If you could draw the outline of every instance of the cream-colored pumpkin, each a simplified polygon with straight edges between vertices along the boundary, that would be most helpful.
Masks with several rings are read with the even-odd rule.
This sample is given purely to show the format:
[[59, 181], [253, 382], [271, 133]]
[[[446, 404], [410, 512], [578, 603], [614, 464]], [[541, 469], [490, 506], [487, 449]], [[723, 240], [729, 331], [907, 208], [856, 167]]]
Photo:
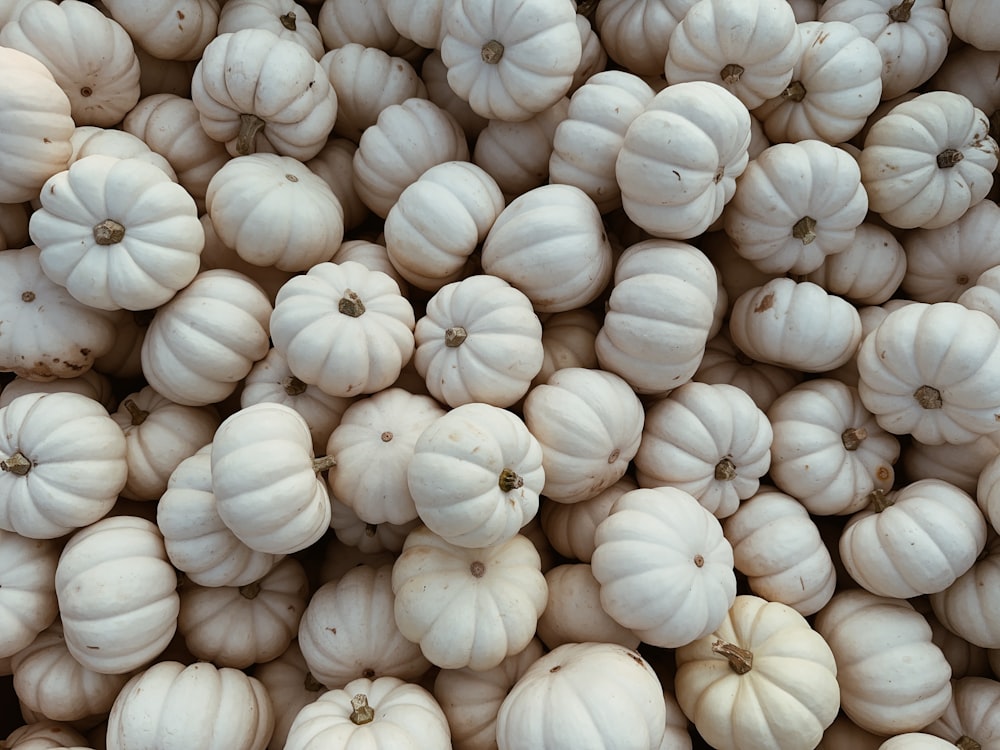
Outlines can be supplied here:
[[541, 369], [532, 381], [532, 387], [546, 382], [553, 373], [560, 369], [571, 367], [597, 368], [598, 364], [595, 349], [595, 340], [601, 324], [597, 315], [589, 308], [578, 309], [547, 315], [542, 323], [543, 360]]
[[191, 98], [199, 112], [202, 128], [213, 139], [224, 143], [232, 156], [271, 151], [304, 161], [313, 158], [321, 150], [332, 130], [337, 113], [337, 95], [321, 65], [301, 46], [264, 29], [244, 29], [236, 32], [216, 36], [205, 49], [192, 80]]
[[536, 632], [537, 621], [547, 603], [547, 585], [541, 572], [539, 555], [531, 541], [520, 534], [490, 547], [475, 548], [454, 546], [422, 525], [410, 533], [392, 569], [395, 621], [405, 639], [418, 643], [423, 654], [431, 663], [444, 669], [468, 667], [478, 671], [496, 667], [507, 657], [526, 648]]
[[244, 668], [276, 658], [286, 650], [298, 632], [299, 623], [309, 598], [309, 586], [303, 565], [293, 558], [284, 558], [259, 580], [237, 587], [205, 587], [190, 583], [181, 587], [177, 628], [187, 647], [197, 659], [211, 662], [219, 667]]
[[304, 47], [318, 61], [324, 53], [323, 41], [319, 30], [310, 16], [308, 9], [291, 0], [229, 0], [222, 5], [216, 34], [230, 33], [246, 28], [263, 28], [273, 32], [283, 39], [294, 41]]
[[252, 264], [241, 258], [237, 252], [222, 241], [219, 237], [208, 213], [204, 213], [200, 218], [206, 240], [201, 256], [201, 272], [218, 269], [237, 272], [260, 287], [269, 303], [273, 305], [274, 300], [280, 287], [293, 276], [293, 272], [282, 271], [273, 266], [260, 266]]
[[496, 721], [501, 704], [517, 681], [534, 662], [543, 655], [545, 648], [536, 637], [523, 650], [506, 658], [497, 666], [491, 669], [479, 671], [467, 668], [439, 670], [433, 684], [433, 693], [447, 717], [451, 731], [454, 750], [497, 750]]
[[156, 505], [156, 523], [164, 537], [165, 548], [170, 562], [192, 582], [202, 586], [242, 586], [251, 584], [269, 572], [282, 556], [256, 551], [245, 545], [225, 524], [218, 513], [212, 487], [211, 464], [211, 445], [207, 444], [190, 457], [180, 462], [170, 476], [167, 487]]
[[720, 522], [690, 494], [670, 486], [653, 489], [638, 489], [624, 494], [617, 499], [608, 516], [595, 529], [595, 547], [591, 560], [593, 575], [601, 583], [600, 600], [606, 612], [620, 624], [634, 631], [647, 644], [667, 648], [682, 646], [711, 632], [722, 622], [736, 595], [732, 547], [724, 537]]
[[71, 141], [73, 152], [70, 164], [89, 155], [102, 154], [119, 158], [137, 158], [150, 163], [159, 168], [173, 181], [177, 181], [176, 173], [167, 160], [159, 154], [152, 151], [148, 145], [140, 138], [123, 130], [102, 128], [90, 125], [82, 125], [75, 129]]
[[[421, 77], [425, 84], [428, 98], [438, 106], [453, 116], [469, 139], [473, 140], [488, 124], [489, 120], [475, 113], [467, 101], [456, 94], [447, 81], [448, 68], [444, 64], [439, 49], [433, 49], [424, 59], [420, 69]], [[423, 5], [420, 10], [426, 11], [427, 6]]]
[[869, 504], [872, 492], [891, 490], [895, 476], [894, 465], [900, 454], [899, 440], [879, 426], [874, 416], [866, 410], [856, 389], [831, 378], [820, 378], [801, 383], [776, 399], [767, 412], [773, 431], [770, 477], [779, 488], [793, 496], [811, 513], [819, 515], [852, 514]]
[[367, 128], [360, 138], [353, 160], [353, 169], [355, 188], [359, 197], [376, 215], [385, 218], [405, 188], [416, 181], [426, 170], [440, 163], [451, 161], [468, 161], [470, 155], [467, 140], [457, 120], [450, 114], [426, 98], [413, 97], [400, 103], [387, 106], [379, 113], [375, 124]]
[[305, 420], [292, 408], [276, 403], [260, 403], [239, 410], [222, 422], [215, 434], [211, 449], [211, 477], [218, 515], [238, 538], [252, 549], [273, 554], [288, 554], [305, 548], [316, 542], [328, 528], [331, 515], [330, 503], [326, 482], [319, 474], [329, 468], [329, 460], [315, 458], [312, 449], [312, 438]]
[[611, 247], [596, 205], [582, 190], [571, 185], [547, 184], [533, 189], [517, 197], [500, 212], [483, 243], [482, 266], [485, 273], [498, 276], [526, 294], [537, 312], [544, 313], [564, 311], [587, 305], [598, 297], [611, 278], [613, 261]]
[[746, 392], [759, 408], [766, 411], [778, 396], [789, 390], [802, 380], [802, 374], [790, 369], [753, 360], [735, 347], [727, 331], [723, 330], [707, 342], [702, 359], [692, 379], [699, 382], [733, 385]]
[[1000, 684], [994, 679], [973, 676], [956, 680], [953, 684], [952, 701], [942, 716], [924, 728], [924, 732], [946, 740], [954, 746], [974, 748], [976, 743], [983, 747], [988, 747], [1000, 734]]
[[724, 621], [714, 631], [676, 650], [677, 670], [674, 687], [677, 701], [703, 737], [718, 750], [763, 750], [767, 748], [799, 748], [816, 747], [826, 727], [834, 721], [840, 705], [838, 666], [828, 645], [799, 612], [779, 602], [769, 602], [757, 596], [742, 595], [736, 598]]
[[517, 3], [512, 0], [454, 0], [443, 14], [444, 33], [440, 45], [442, 59], [448, 70], [448, 83], [459, 96], [467, 101], [476, 113], [486, 118], [513, 121], [523, 120], [551, 106], [568, 92], [582, 56], [582, 41], [576, 25], [574, 5], [565, 1], [529, 0]]
[[39, 382], [18, 376], [6, 384], [0, 392], [0, 407], [6, 406], [18, 396], [34, 392], [74, 391], [93, 399], [110, 411], [117, 404], [117, 397], [113, 392], [110, 378], [92, 369], [76, 377]]
[[328, 689], [312, 675], [303, 657], [297, 641], [293, 641], [282, 655], [266, 663], [257, 665], [253, 670], [253, 676], [261, 682], [271, 700], [275, 719], [274, 728], [270, 741], [267, 746], [268, 750], [283, 750], [288, 732], [297, 712]]
[[763, 285], [747, 291], [734, 301], [729, 320], [729, 332], [734, 344], [753, 359], [806, 372], [825, 372], [848, 362], [854, 355], [861, 341], [862, 330], [860, 318], [856, 308], [841, 297], [827, 293], [822, 287], [808, 281], [798, 282], [786, 277], [777, 277]]
[[275, 721], [271, 700], [259, 680], [233, 668], [218, 668], [204, 661], [187, 666], [175, 661], [161, 661], [133, 677], [115, 700], [108, 721], [107, 750], [178, 750], [197, 747], [206, 750], [263, 750], [268, 744]]
[[[613, 285], [602, 327], [597, 336], [595, 347], [600, 367], [621, 376], [640, 394], [664, 393], [690, 380], [699, 364], [714, 321], [718, 290], [718, 277], [709, 259], [694, 246], [677, 240], [643, 240], [628, 247], [619, 258], [615, 269]], [[660, 347], [649, 347], [651, 340], [661, 341]]]
[[911, 480], [927, 478], [936, 478], [945, 480], [973, 496], [977, 494], [977, 482], [986, 465], [1000, 453], [1000, 434], [992, 433], [980, 436], [970, 443], [956, 444], [943, 443], [935, 445], [930, 445], [911, 439], [902, 454], [901, 466]]
[[544, 495], [555, 502], [574, 503], [592, 498], [621, 479], [640, 447], [644, 421], [642, 403], [625, 380], [614, 374], [597, 369], [563, 368], [552, 375], [547, 382], [532, 389], [523, 403], [524, 422], [542, 446], [542, 463], [545, 473]]
[[120, 495], [128, 499], [158, 501], [166, 489], [169, 478], [180, 462], [193, 454], [212, 439], [220, 421], [217, 411], [212, 406], [198, 407], [177, 404], [163, 397], [147, 385], [139, 391], [125, 397], [111, 418], [121, 427], [126, 439], [126, 459], [128, 463], [128, 479]]
[[554, 135], [560, 123], [567, 118], [569, 99], [563, 96], [550, 107], [526, 119], [514, 122], [492, 119], [477, 137], [472, 160], [495, 179], [507, 200], [553, 180], [549, 180], [549, 165], [553, 150]]
[[987, 115], [962, 95], [945, 91], [932, 91], [900, 103], [872, 126], [867, 135], [859, 160], [863, 184], [869, 196], [871, 210], [878, 213], [887, 224], [902, 228], [933, 228], [945, 226], [961, 217], [971, 207], [985, 198], [993, 184], [993, 174], [998, 162], [998, 143], [989, 135], [990, 127]]
[[205, 197], [206, 208], [218, 237], [244, 260], [256, 266], [273, 266], [285, 272], [306, 271], [315, 264], [330, 260], [343, 241], [344, 229], [342, 207], [329, 185], [301, 162], [288, 156], [262, 153], [237, 157], [226, 162], [214, 175], [208, 185]]
[[75, 124], [71, 116], [71, 103], [45, 66], [29, 54], [6, 47], [0, 47], [0, 68], [4, 73], [4, 82], [0, 91], [0, 131], [4, 135], [0, 142], [0, 154], [6, 166], [0, 178], [0, 203], [17, 203], [35, 199], [42, 185], [48, 178], [67, 167], [72, 151], [70, 140]]
[[462, 161], [448, 161], [431, 167], [421, 174], [418, 179], [403, 190], [397, 201], [388, 212], [384, 226], [385, 245], [390, 263], [405, 280], [422, 289], [434, 291], [467, 275], [471, 256], [484, 239], [505, 205], [502, 191], [492, 176], [477, 165]]
[[556, 502], [543, 498], [539, 514], [540, 523], [552, 547], [564, 558], [590, 563], [595, 546], [595, 529], [609, 514], [612, 506], [622, 494], [638, 488], [636, 481], [626, 474], [615, 483], [592, 498], [569, 504]]
[[640, 76], [660, 76], [663, 71], [665, 57], [669, 48], [669, 39], [676, 27], [697, 0], [607, 0], [598, 4], [594, 12], [594, 25], [611, 59], [626, 69]]
[[109, 127], [119, 123], [140, 97], [140, 66], [130, 36], [121, 25], [89, 4], [71, 0], [63, 3], [33, 3], [0, 30], [0, 45], [26, 53], [43, 62], [70, 100], [73, 120], [78, 125], [94, 125]]
[[176, 630], [179, 605], [176, 572], [168, 561], [162, 535], [152, 522], [134, 516], [122, 515], [107, 517], [75, 533], [63, 548], [56, 570], [55, 584], [66, 644], [75, 659], [91, 670], [108, 674], [124, 674], [149, 664], [166, 648]]
[[521, 419], [511, 411], [480, 402], [471, 402], [454, 408], [434, 420], [418, 437], [407, 470], [407, 483], [419, 517], [431, 532], [442, 537], [449, 544], [471, 548], [480, 548], [500, 544], [516, 535], [519, 529], [536, 515], [545, 478], [542, 448]]
[[268, 332], [272, 306], [263, 289], [248, 277], [236, 271], [217, 269], [200, 272], [192, 282], [156, 312], [141, 345], [142, 373], [153, 388], [170, 400], [187, 405], [204, 405], [221, 401], [236, 390], [238, 382], [246, 376], [255, 362], [263, 358], [269, 349]]
[[10, 531], [0, 530], [0, 620], [0, 658], [11, 657], [31, 644], [35, 638], [55, 621], [58, 615], [58, 606], [55, 590], [55, 574], [60, 549], [58, 543], [48, 540], [35, 540]]
[[597, 642], [618, 644], [631, 649], [637, 649], [641, 641], [638, 635], [621, 625], [605, 612], [600, 602], [600, 584], [593, 575], [590, 565], [585, 563], [559, 565], [548, 570], [545, 575], [548, 591], [548, 602], [538, 622], [537, 634], [540, 640], [551, 650], [565, 643]]
[[795, 142], [807, 139], [817, 139], [833, 145], [849, 140], [861, 130], [867, 118], [878, 106], [882, 91], [882, 57], [878, 47], [854, 25], [840, 21], [817, 21], [799, 23], [798, 29], [802, 42], [802, 53], [794, 67], [791, 82], [783, 92], [759, 106], [754, 112], [762, 122], [767, 137], [773, 142]]
[[426, 88], [414, 69], [405, 59], [394, 57], [381, 49], [352, 42], [327, 51], [319, 61], [337, 95], [338, 109], [333, 134], [358, 143], [365, 129], [375, 124], [381, 111], [391, 104], [399, 104], [412, 97], [426, 98]]
[[418, 645], [404, 638], [396, 624], [390, 565], [375, 566], [364, 564], [352, 568], [335, 581], [325, 583], [313, 593], [298, 626], [298, 644], [310, 673], [328, 688], [338, 688], [357, 678], [373, 679], [387, 675], [414, 682], [430, 668], [430, 663], [422, 654]]
[[414, 364], [419, 374], [425, 378], [429, 392], [440, 401], [452, 407], [476, 401], [502, 407], [510, 406], [524, 396], [541, 366], [543, 357], [542, 326], [527, 295], [497, 276], [473, 275], [443, 286], [428, 300], [424, 316], [416, 323]]
[[330, 690], [300, 710], [289, 730], [284, 750], [305, 750], [316, 747], [422, 748], [426, 750], [447, 750], [451, 747], [449, 726], [445, 715], [431, 693], [420, 685], [389, 676], [372, 679], [358, 678], [337, 689]]
[[994, 19], [984, 14], [989, 6], [980, 0], [945, 0], [945, 8], [948, 13], [949, 20], [956, 37], [980, 49], [990, 51], [1000, 50], [1000, 31]]
[[56, 538], [97, 521], [110, 511], [126, 482], [128, 470], [125, 436], [103, 406], [92, 399], [74, 392], [27, 393], [14, 399], [0, 411], [0, 528], [36, 539]]
[[[404, 296], [408, 296], [410, 291], [409, 283], [400, 274], [390, 259], [388, 250], [385, 245], [378, 242], [366, 240], [345, 240], [332, 258], [332, 262], [339, 263], [349, 260], [355, 260], [371, 270], [377, 270], [387, 274], [396, 282]], [[379, 239], [384, 240], [384, 233]]]
[[722, 85], [751, 109], [780, 94], [792, 80], [793, 69], [801, 54], [802, 45], [793, 10], [789, 3], [776, 0], [760, 0], [735, 4], [724, 0], [702, 0], [693, 5], [681, 20], [671, 37], [667, 50], [664, 72], [669, 83], [698, 80]]
[[413, 334], [415, 322], [413, 307], [400, 293], [398, 285], [384, 273], [370, 270], [358, 262], [347, 261], [343, 263], [322, 262], [310, 268], [307, 273], [289, 280], [279, 291], [270, 320], [270, 331], [274, 346], [285, 356], [289, 369], [303, 382], [316, 386], [329, 395], [347, 397], [376, 392], [393, 384], [415, 349]]
[[628, 126], [646, 107], [654, 95], [652, 88], [638, 76], [623, 70], [604, 70], [588, 78], [571, 96], [566, 116], [556, 127], [552, 142], [552, 151], [548, 164], [550, 182], [575, 185], [586, 193], [604, 213], [621, 206], [621, 191], [615, 176], [615, 164]]
[[126, 29], [137, 45], [155, 57], [166, 60], [197, 60], [214, 37], [218, 23], [220, 2], [216, 0], [173, 0], [169, 2], [154, 4], [134, 3], [127, 0], [109, 0], [103, 3], [112, 17]]
[[931, 640], [931, 628], [925, 619], [907, 601], [877, 596], [861, 589], [846, 589], [837, 593], [816, 616], [815, 629], [827, 642], [837, 663], [842, 710], [861, 728], [877, 734], [887, 735], [919, 730], [944, 712], [951, 698], [950, 667], [941, 651]]
[[737, 179], [747, 167], [749, 158], [750, 116], [745, 105], [721, 85], [706, 81], [696, 80], [676, 83], [660, 91], [628, 125], [616, 162], [615, 175], [621, 190], [623, 209], [632, 221], [654, 236], [682, 240], [700, 235], [722, 215], [725, 204], [735, 196]]
[[313, 441], [314, 450], [318, 453], [323, 453], [332, 432], [351, 403], [350, 399], [328, 395], [315, 386], [309, 386], [293, 375], [280, 351], [272, 348], [265, 357], [254, 364], [244, 381], [240, 394], [240, 408], [256, 403], [266, 402], [283, 404], [292, 408], [300, 414], [308, 424]]
[[358, 195], [353, 178], [353, 158], [358, 145], [348, 139], [338, 138], [330, 138], [317, 155], [305, 163], [311, 170], [324, 179], [337, 197], [344, 211], [344, 225], [346, 229], [356, 228], [370, 215], [370, 211]]
[[950, 631], [976, 646], [992, 649], [1000, 648], [1000, 630], [998, 616], [1000, 601], [996, 594], [1000, 579], [1000, 544], [997, 537], [991, 537], [983, 553], [970, 569], [944, 590], [930, 596], [930, 603], [937, 619]]
[[439, 0], [416, 7], [405, 0], [387, 0], [384, 4], [386, 13], [393, 27], [404, 37], [429, 50], [438, 49], [445, 30], [443, 20], [444, 12], [451, 5], [451, 0]]
[[85, 746], [88, 740], [68, 724], [45, 719], [37, 719], [16, 729], [5, 739], [10, 748], [21, 748], [21, 750], [48, 750], [48, 748], [71, 748], [89, 750]]
[[805, 280], [818, 284], [831, 293], [839, 295], [858, 305], [879, 305], [890, 299], [900, 286], [908, 272], [909, 254], [890, 231], [874, 223], [864, 222], [857, 227], [853, 243], [846, 249], [826, 256], [819, 267], [805, 276]]
[[40, 260], [44, 273], [85, 305], [107, 310], [119, 309], [142, 310], [162, 306], [193, 280], [199, 269], [204, 236], [193, 197], [156, 167], [137, 159], [121, 159], [95, 154], [73, 162], [67, 171], [55, 175], [43, 185], [41, 208], [32, 215], [29, 226], [32, 239], [41, 249]]
[[689, 493], [718, 518], [723, 518], [735, 512], [741, 502], [757, 492], [759, 481], [770, 465], [771, 427], [765, 415], [745, 392], [733, 385], [690, 382], [679, 387], [647, 409], [641, 442], [635, 457], [636, 477], [641, 487], [671, 486]]
[[364, 554], [373, 555], [386, 551], [394, 555], [401, 550], [406, 537], [420, 522], [417, 518], [398, 524], [386, 522], [375, 524], [363, 520], [347, 505], [332, 496], [331, 501], [332, 513], [330, 525], [337, 539], [350, 546], [357, 548]]
[[426, 52], [414, 40], [404, 37], [393, 25], [382, 2], [373, 3], [369, 2], [358, 3], [353, 0], [323, 0], [317, 14], [317, 25], [320, 30], [326, 49], [331, 50], [355, 43], [384, 50], [390, 54], [415, 62]]
[[103, 674], [86, 668], [73, 657], [66, 646], [61, 625], [57, 620], [11, 659], [13, 686], [21, 706], [52, 720], [70, 722], [108, 713], [116, 697], [131, 675], [125, 674]]
[[[564, 644], [537, 659], [520, 677], [501, 704], [497, 718], [497, 747], [501, 750], [517, 750], [530, 747], [557, 750], [588, 747], [627, 747], [633, 750], [654, 750], [659, 747], [666, 727], [666, 710], [660, 682], [649, 663], [635, 651], [616, 644], [587, 642]], [[567, 705], [578, 706], [589, 721], [570, 718], [563, 709]]]
[[910, 434], [923, 443], [969, 443], [980, 435], [1000, 430], [1000, 391], [996, 374], [1000, 365], [1000, 328], [987, 314], [950, 302], [913, 303], [891, 312], [863, 342], [858, 354], [859, 394], [866, 408], [873, 413], [883, 429], [898, 434]]

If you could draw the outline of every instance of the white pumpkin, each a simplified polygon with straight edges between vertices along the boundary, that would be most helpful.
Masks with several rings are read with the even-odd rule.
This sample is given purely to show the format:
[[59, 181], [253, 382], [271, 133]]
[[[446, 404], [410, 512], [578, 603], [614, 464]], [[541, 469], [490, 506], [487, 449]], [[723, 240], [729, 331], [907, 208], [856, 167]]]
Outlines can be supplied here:
[[0, 618], [0, 658], [10, 657], [29, 646], [35, 638], [55, 621], [58, 615], [58, 605], [55, 588], [55, 575], [60, 549], [55, 541], [30, 539], [10, 531], [0, 530]]
[[618, 623], [603, 609], [600, 599], [600, 584], [593, 575], [590, 564], [575, 563], [555, 566], [545, 573], [548, 592], [548, 602], [538, 622], [537, 634], [539, 639], [551, 650], [565, 643], [577, 643], [590, 642], [613, 643], [632, 649], [639, 648], [640, 640], [638, 635]]
[[556, 502], [543, 498], [539, 516], [540, 522], [546, 536], [553, 548], [564, 558], [590, 563], [595, 546], [595, 532], [597, 527], [609, 514], [616, 500], [622, 495], [632, 490], [638, 489], [638, 485], [632, 477], [627, 474], [615, 483], [592, 498], [569, 504]]
[[293, 641], [282, 655], [268, 662], [256, 666], [253, 671], [253, 676], [261, 682], [271, 700], [275, 719], [273, 733], [267, 746], [268, 750], [282, 750], [286, 742], [288, 731], [296, 715], [301, 708], [317, 699], [327, 689], [311, 674], [299, 648], [297, 641]]
[[930, 603], [936, 617], [947, 629], [975, 646], [992, 649], [1000, 648], [1000, 631], [997, 614], [1000, 610], [1000, 599], [996, 595], [997, 587], [1000, 583], [1000, 544], [997, 537], [991, 537], [983, 553], [967, 572], [960, 576], [946, 589], [930, 596]]
[[174, 0], [160, 4], [137, 4], [124, 0], [110, 0], [103, 4], [112, 17], [125, 28], [138, 46], [157, 58], [167, 60], [197, 60], [215, 35], [218, 23], [220, 3], [216, 0]]
[[983, 677], [970, 676], [953, 681], [952, 701], [941, 717], [929, 724], [923, 729], [925, 733], [939, 737], [959, 747], [974, 747], [974, 743], [986, 748], [1000, 733], [1000, 682]]
[[873, 223], [865, 222], [857, 226], [853, 243], [846, 249], [826, 256], [819, 267], [805, 276], [805, 280], [818, 284], [831, 293], [839, 295], [858, 305], [879, 305], [891, 298], [904, 280], [909, 269], [909, 254], [889, 230]]
[[292, 0], [230, 0], [222, 6], [219, 16], [217, 34], [231, 33], [245, 28], [263, 28], [275, 33], [281, 38], [293, 41], [301, 45], [317, 60], [324, 54], [324, 48], [321, 34], [311, 18], [307, 9]]

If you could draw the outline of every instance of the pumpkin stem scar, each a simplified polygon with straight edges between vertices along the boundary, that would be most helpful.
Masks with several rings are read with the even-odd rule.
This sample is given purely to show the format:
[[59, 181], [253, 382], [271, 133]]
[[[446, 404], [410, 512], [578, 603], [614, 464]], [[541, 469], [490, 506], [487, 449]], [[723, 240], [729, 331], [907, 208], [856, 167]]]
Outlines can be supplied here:
[[956, 149], [950, 148], [939, 153], [936, 160], [939, 168], [944, 169], [953, 167], [964, 159], [964, 154]]
[[849, 428], [844, 431], [841, 436], [842, 443], [845, 449], [849, 451], [854, 451], [858, 449], [863, 441], [867, 438], [867, 430], [863, 427], [857, 428]]
[[460, 346], [468, 337], [468, 332], [463, 326], [453, 326], [445, 330], [445, 346], [452, 348]]
[[121, 242], [125, 235], [125, 227], [118, 222], [111, 219], [106, 219], [93, 227], [93, 236], [96, 244], [104, 246], [114, 244]]
[[348, 289], [344, 291], [344, 296], [338, 301], [338, 311], [343, 314], [353, 317], [359, 317], [364, 314], [366, 309], [359, 295], [352, 290]]
[[22, 453], [18, 452], [10, 457], [0, 462], [0, 470], [14, 474], [18, 476], [24, 476], [29, 474], [32, 464]]
[[502, 58], [504, 53], [504, 47], [502, 43], [494, 39], [486, 42], [482, 47], [481, 52], [482, 60], [488, 64], [498, 64]]
[[502, 492], [508, 492], [523, 486], [523, 478], [517, 474], [513, 469], [505, 468], [500, 472], [498, 484]]
[[724, 457], [715, 465], [714, 478], [719, 481], [731, 481], [737, 477], [737, 472], [736, 467], [732, 460], [728, 457]]
[[712, 651], [726, 657], [732, 670], [740, 675], [748, 673], [752, 668], [753, 656], [752, 652], [732, 644], [717, 640], [712, 644]]
[[923, 409], [939, 409], [943, 407], [943, 400], [939, 390], [926, 384], [921, 386], [912, 394]]

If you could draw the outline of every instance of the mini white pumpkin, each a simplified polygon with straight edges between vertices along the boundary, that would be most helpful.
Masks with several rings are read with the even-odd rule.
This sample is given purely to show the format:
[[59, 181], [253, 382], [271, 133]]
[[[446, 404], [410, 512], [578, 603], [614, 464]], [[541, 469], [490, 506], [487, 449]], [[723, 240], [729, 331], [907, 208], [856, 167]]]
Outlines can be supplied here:
[[311, 18], [307, 9], [292, 0], [230, 0], [222, 6], [219, 16], [217, 34], [231, 33], [245, 28], [263, 28], [273, 32], [283, 39], [294, 41], [302, 46], [317, 60], [324, 54], [324, 48], [321, 34]]
[[132, 3], [127, 0], [111, 0], [103, 4], [113, 18], [125, 28], [138, 46], [157, 58], [165, 60], [197, 60], [215, 35], [218, 23], [220, 3], [216, 0], [174, 0], [160, 4], [149, 5]]
[[55, 588], [55, 575], [60, 549], [56, 541], [30, 539], [10, 531], [0, 530], [0, 611], [0, 658], [10, 657], [29, 646], [35, 638], [55, 621], [58, 615], [58, 605]]
[[407, 470], [407, 483], [419, 517], [428, 528], [448, 543], [462, 547], [479, 548], [497, 545], [512, 538], [537, 513], [540, 493], [545, 483], [542, 448], [521, 419], [508, 410], [480, 402], [471, 402], [452, 409], [429, 424], [418, 437]]
[[538, 622], [537, 634], [539, 639], [551, 650], [565, 643], [597, 642], [618, 644], [631, 649], [639, 648], [640, 640], [638, 635], [621, 625], [605, 612], [600, 601], [600, 584], [593, 575], [590, 564], [574, 563], [555, 566], [545, 573], [548, 590], [548, 602]]
[[638, 485], [632, 477], [627, 474], [615, 483], [592, 498], [569, 504], [556, 502], [543, 498], [539, 515], [539, 519], [543, 530], [552, 547], [561, 555], [572, 560], [590, 563], [595, 546], [595, 532], [597, 527], [609, 514], [616, 500], [622, 495], [632, 490], [638, 489]]

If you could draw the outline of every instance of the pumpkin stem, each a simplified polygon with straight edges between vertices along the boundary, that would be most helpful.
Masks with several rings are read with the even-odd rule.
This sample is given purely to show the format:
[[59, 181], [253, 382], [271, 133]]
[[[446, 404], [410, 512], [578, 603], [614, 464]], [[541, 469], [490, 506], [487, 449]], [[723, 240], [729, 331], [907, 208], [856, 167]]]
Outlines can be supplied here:
[[877, 514], [894, 505], [894, 501], [884, 489], [876, 488], [868, 495], [872, 510]]
[[293, 375], [281, 381], [281, 385], [288, 396], [299, 396], [307, 390], [307, 384], [306, 384], [295, 376]]
[[724, 83], [731, 85], [733, 85], [739, 82], [743, 73], [745, 72], [745, 68], [738, 64], [731, 63], [726, 65], [720, 72], [720, 76]]
[[297, 31], [296, 20], [296, 15], [294, 11], [290, 11], [283, 15], [279, 16], [279, 20], [283, 27], [288, 30], [293, 31]]
[[93, 236], [96, 243], [103, 246], [114, 244], [121, 242], [125, 234], [125, 227], [118, 222], [111, 219], [106, 219], [93, 227]]
[[20, 451], [10, 457], [0, 462], [0, 470], [14, 474], [19, 476], [23, 476], [27, 475], [33, 465]]
[[250, 600], [256, 599], [260, 591], [261, 587], [259, 580], [239, 587], [238, 591], [243, 598]]
[[351, 698], [351, 703], [353, 710], [349, 717], [352, 722], [357, 725], [361, 725], [369, 723], [373, 721], [375, 717], [374, 711], [370, 706], [366, 695], [362, 694], [358, 694]]
[[487, 42], [482, 46], [481, 53], [482, 60], [486, 63], [494, 65], [499, 63], [503, 56], [504, 52], [504, 47], [502, 43], [494, 39]]
[[311, 672], [307, 672], [304, 681], [304, 689], [310, 692], [318, 692], [324, 689], [324, 686], [313, 676]]
[[858, 449], [862, 441], [867, 438], [867, 430], [862, 427], [857, 428], [848, 428], [843, 432], [841, 437], [844, 448], [849, 451], [854, 451]]
[[236, 150], [238, 155], [248, 155], [255, 152], [254, 142], [258, 133], [265, 127], [266, 122], [255, 114], [249, 113], [242, 113], [240, 116], [240, 126], [236, 141]]
[[130, 415], [132, 426], [142, 425], [149, 415], [149, 412], [141, 409], [138, 406], [131, 398], [124, 400], [123, 405]]
[[485, 565], [480, 561], [475, 561], [470, 564], [470, 572], [474, 578], [482, 578], [485, 573]]
[[714, 476], [717, 481], [731, 481], [736, 478], [737, 474], [735, 465], [729, 457], [725, 457], [716, 464], [714, 471]]
[[517, 474], [514, 470], [508, 468], [504, 468], [499, 475], [499, 486], [502, 492], [508, 492], [523, 486], [523, 478]]
[[807, 216], [797, 221], [792, 230], [792, 236], [801, 241], [803, 245], [808, 245], [816, 239], [815, 229], [816, 225], [816, 220], [811, 217]]
[[712, 644], [712, 651], [726, 657], [732, 670], [740, 675], [748, 673], [752, 668], [753, 656], [752, 652], [732, 644], [717, 640]]
[[382, 432], [380, 436], [381, 442], [389, 442], [393, 440], [394, 436], [392, 432], [387, 430]]
[[780, 96], [784, 99], [796, 102], [800, 102], [804, 99], [807, 92], [803, 84], [799, 81], [792, 81]]
[[335, 457], [331, 456], [315, 457], [312, 463], [313, 469], [317, 474], [328, 470], [335, 467], [337, 464]]
[[946, 169], [952, 167], [964, 159], [964, 155], [956, 149], [950, 148], [941, 152], [937, 157], [937, 166], [942, 169]]
[[962, 735], [954, 744], [961, 750], [981, 750], [982, 748], [980, 743], [967, 735]]
[[348, 289], [344, 291], [344, 296], [338, 301], [338, 311], [343, 314], [357, 318], [365, 313], [366, 309], [358, 294], [352, 290]]
[[364, 533], [367, 537], [372, 538], [376, 536], [378, 528], [377, 524], [365, 523]]
[[460, 346], [468, 337], [468, 332], [463, 326], [455, 326], [453, 327], [449, 327], [445, 332], [445, 345], [452, 348]]
[[913, 7], [915, 0], [903, 0], [899, 4], [889, 9], [887, 14], [893, 22], [906, 22], [910, 20], [912, 7]]
[[917, 400], [921, 407], [925, 409], [939, 409], [943, 407], [943, 400], [939, 390], [929, 385], [922, 385], [913, 393], [913, 397]]

